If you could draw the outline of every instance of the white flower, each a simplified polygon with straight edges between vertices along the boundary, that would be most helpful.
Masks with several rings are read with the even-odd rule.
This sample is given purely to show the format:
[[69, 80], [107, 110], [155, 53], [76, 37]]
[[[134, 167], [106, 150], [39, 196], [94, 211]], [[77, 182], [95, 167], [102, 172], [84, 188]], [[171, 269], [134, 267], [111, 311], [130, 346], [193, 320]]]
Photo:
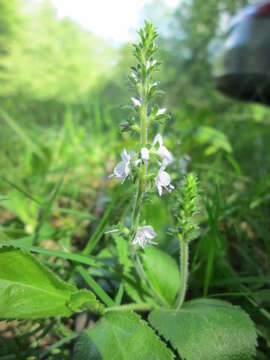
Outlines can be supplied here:
[[149, 159], [149, 151], [146, 147], [142, 147], [144, 148], [141, 148], [141, 159], [145, 162], [147, 162]]
[[137, 75], [133, 72], [131, 72], [131, 75], [134, 80], [137, 80]]
[[163, 165], [162, 164], [157, 175], [155, 179], [155, 183], [157, 187], [159, 195], [161, 196], [162, 195], [163, 187], [170, 193], [174, 188], [173, 184], [172, 186], [171, 184], [171, 180], [170, 176], [165, 170], [165, 166]]
[[147, 244], [157, 244], [154, 242], [150, 240], [154, 239], [156, 237], [156, 233], [152, 227], [153, 226], [147, 226], [139, 227], [134, 238], [132, 242], [132, 245], [136, 245], [137, 243], [140, 247], [144, 248]]
[[138, 159], [134, 161], [134, 164], [136, 167], [141, 164], [142, 160], [140, 159]]
[[158, 110], [156, 115], [158, 116], [161, 115], [165, 114], [165, 113], [167, 109], [166, 108], [162, 108]]
[[153, 66], [157, 63], [157, 59], [156, 61], [155, 59], [151, 61], [147, 60], [146, 64], [146, 68], [147, 70], [152, 66]]
[[158, 142], [159, 146], [158, 150], [156, 150], [156, 154], [160, 156], [162, 159], [162, 165], [165, 166], [164, 168], [173, 161], [173, 157], [171, 153], [163, 144], [163, 139], [161, 135], [159, 134], [157, 134], [154, 139], [152, 147], [153, 146], [155, 146]]
[[131, 151], [129, 154], [127, 153], [126, 149], [124, 149], [121, 154], [122, 161], [120, 162], [115, 166], [113, 174], [108, 177], [110, 178], [114, 177], [119, 178], [122, 184], [126, 178], [130, 173], [131, 170], [130, 165], [131, 159], [134, 155], [134, 152]]
[[134, 106], [136, 107], [140, 107], [141, 105], [141, 104], [140, 100], [137, 99], [133, 97], [132, 96], [131, 100]]

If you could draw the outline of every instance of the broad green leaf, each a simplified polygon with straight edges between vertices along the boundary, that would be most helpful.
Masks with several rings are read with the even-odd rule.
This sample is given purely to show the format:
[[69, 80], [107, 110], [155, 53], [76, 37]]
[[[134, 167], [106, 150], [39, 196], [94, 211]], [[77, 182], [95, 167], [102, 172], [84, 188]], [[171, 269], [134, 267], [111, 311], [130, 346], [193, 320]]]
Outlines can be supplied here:
[[4, 247], [0, 249], [0, 318], [9, 319], [27, 319], [44, 318], [54, 316], [69, 316], [74, 312], [88, 309], [97, 312], [102, 312], [102, 306], [91, 292], [78, 290], [73, 286], [63, 281], [59, 278], [49, 269], [39, 262], [35, 257], [30, 254], [17, 249]]
[[173, 304], [179, 287], [180, 282], [180, 278], [177, 263], [171, 256], [164, 252], [154, 247], [150, 247], [145, 250], [143, 257], [145, 268], [148, 278], [156, 292], [158, 293], [163, 302], [169, 305]]
[[137, 314], [130, 312], [110, 312], [105, 315], [97, 324], [94, 328], [88, 330], [79, 337], [76, 347], [74, 360], [172, 360], [173, 356], [171, 352], [161, 340], [157, 337], [152, 329]]
[[149, 320], [152, 325], [165, 339], [169, 341], [183, 359], [188, 360], [250, 360], [254, 358], [256, 347], [256, 333], [253, 323], [247, 314], [238, 307], [231, 305], [230, 303], [218, 300], [199, 299], [185, 303], [183, 307], [179, 310], [169, 310], [161, 309], [153, 310], [149, 316]]

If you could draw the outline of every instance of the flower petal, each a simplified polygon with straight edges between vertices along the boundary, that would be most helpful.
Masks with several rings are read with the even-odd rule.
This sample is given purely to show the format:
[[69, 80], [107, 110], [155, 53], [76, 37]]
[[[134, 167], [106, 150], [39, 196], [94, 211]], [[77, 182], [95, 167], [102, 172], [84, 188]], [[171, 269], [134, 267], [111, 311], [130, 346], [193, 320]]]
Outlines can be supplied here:
[[156, 151], [157, 155], [158, 155], [164, 160], [166, 160], [166, 165], [170, 164], [173, 160], [173, 157], [170, 151], [163, 145], [161, 145], [159, 149]]
[[156, 115], [158, 116], [161, 115], [165, 114], [167, 109], [166, 108], [163, 108], [159, 109]]
[[145, 147], [144, 146], [141, 150], [141, 157], [144, 162], [148, 161], [149, 159], [149, 150]]
[[155, 244], [155, 243], [151, 241], [156, 235], [156, 234], [152, 226], [144, 226], [138, 228], [135, 236], [132, 242], [132, 245], [136, 245], [137, 243], [140, 247], [144, 248], [147, 244], [147, 243], [151, 244]]
[[126, 162], [122, 161], [120, 162], [115, 166], [114, 170], [114, 174], [117, 178], [121, 178], [124, 175], [125, 171], [125, 163]]
[[141, 228], [142, 231], [142, 228], [145, 235], [148, 239], [152, 239], [156, 237], [157, 234], [156, 233], [152, 227], [153, 226], [145, 226]]
[[130, 157], [127, 152], [126, 149], [124, 149], [121, 154], [121, 157], [124, 162], [126, 162], [130, 160]]
[[141, 159], [138, 159], [134, 161], [134, 165], [137, 167], [142, 161]]
[[158, 177], [159, 177], [159, 181], [162, 186], [165, 187], [169, 186], [170, 184], [171, 179], [169, 174], [168, 173], [164, 171], [160, 171]]
[[136, 107], [140, 107], [141, 105], [141, 101], [133, 97], [132, 96], [131, 100], [134, 106]]
[[152, 147], [153, 146], [157, 145], [155, 144], [158, 143], [159, 143], [160, 146], [164, 145], [163, 144], [163, 139], [161, 135], [161, 134], [158, 133], [155, 137], [153, 141]]

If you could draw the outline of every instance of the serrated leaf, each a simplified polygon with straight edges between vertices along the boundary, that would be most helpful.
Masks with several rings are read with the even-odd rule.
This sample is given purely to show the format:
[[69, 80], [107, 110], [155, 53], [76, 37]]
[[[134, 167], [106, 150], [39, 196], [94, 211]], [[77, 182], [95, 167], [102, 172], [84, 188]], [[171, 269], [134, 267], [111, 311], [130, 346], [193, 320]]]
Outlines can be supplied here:
[[59, 278], [48, 268], [41, 263], [32, 255], [17, 249], [4, 247], [0, 249], [0, 318], [9, 319], [28, 319], [45, 318], [53, 316], [69, 316], [74, 312], [80, 311], [86, 308], [97, 312], [102, 311], [99, 303], [91, 292], [80, 291], [75, 287], [63, 281]]
[[218, 300], [202, 299], [187, 302], [180, 310], [168, 310], [158, 309], [151, 312], [149, 316], [149, 320], [152, 325], [158, 332], [162, 336], [171, 343], [181, 357], [186, 360], [250, 360], [254, 358], [256, 347], [256, 333], [253, 323], [247, 314], [238, 307], [234, 306], [227, 302]]
[[157, 337], [152, 329], [137, 314], [129, 312], [112, 312], [107, 314], [99, 321], [95, 327], [86, 331], [79, 338], [76, 347], [74, 360], [160, 360], [172, 360], [173, 356], [171, 352], [161, 340]]
[[172, 305], [175, 299], [179, 287], [180, 281], [180, 277], [178, 267], [176, 262], [171, 256], [164, 252], [154, 247], [149, 247], [145, 249], [145, 252], [143, 258], [146, 272], [147, 276], [153, 287], [165, 304]]

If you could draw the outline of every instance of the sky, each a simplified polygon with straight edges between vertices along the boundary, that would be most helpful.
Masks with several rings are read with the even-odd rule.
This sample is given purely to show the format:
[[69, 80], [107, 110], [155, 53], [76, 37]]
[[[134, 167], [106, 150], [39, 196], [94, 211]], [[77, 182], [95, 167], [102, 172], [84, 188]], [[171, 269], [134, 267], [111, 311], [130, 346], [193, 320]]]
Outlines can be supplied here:
[[[67, 16], [79, 23], [86, 29], [101, 37], [108, 39], [111, 39], [116, 42], [124, 42], [130, 40], [131, 34], [130, 30], [138, 27], [139, 18], [140, 12], [145, 5], [151, 2], [151, 0], [51, 0], [51, 1], [56, 9], [59, 17], [63, 17]], [[174, 7], [178, 4], [179, 0], [163, 0], [169, 7]]]

